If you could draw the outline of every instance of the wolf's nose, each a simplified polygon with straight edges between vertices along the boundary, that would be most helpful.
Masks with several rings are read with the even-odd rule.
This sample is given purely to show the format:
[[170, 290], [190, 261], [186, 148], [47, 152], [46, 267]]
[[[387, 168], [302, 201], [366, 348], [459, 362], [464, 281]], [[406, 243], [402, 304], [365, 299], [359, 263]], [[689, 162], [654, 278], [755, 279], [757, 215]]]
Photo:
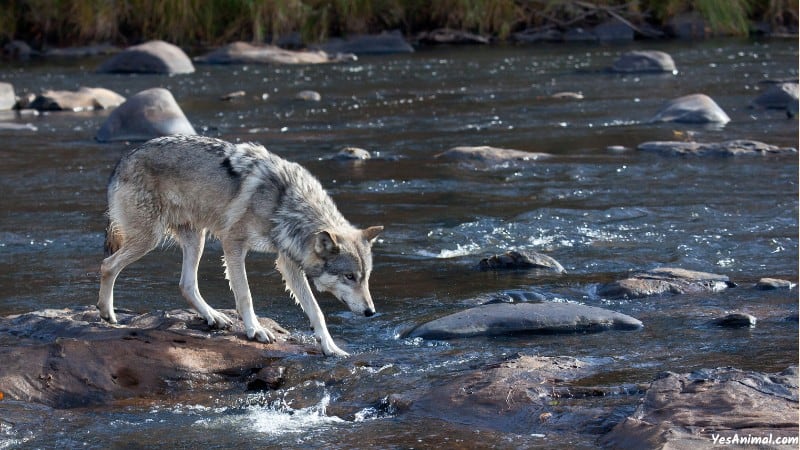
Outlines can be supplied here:
[[364, 309], [364, 314], [366, 317], [370, 317], [374, 315], [375, 313], [376, 312], [372, 309], [366, 309], [365, 311]]

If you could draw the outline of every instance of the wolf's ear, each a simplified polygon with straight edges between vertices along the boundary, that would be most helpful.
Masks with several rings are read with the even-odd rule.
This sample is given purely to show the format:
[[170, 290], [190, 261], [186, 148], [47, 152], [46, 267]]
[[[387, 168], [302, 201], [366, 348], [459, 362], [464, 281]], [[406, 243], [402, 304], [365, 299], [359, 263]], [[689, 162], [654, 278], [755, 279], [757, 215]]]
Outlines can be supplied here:
[[314, 250], [319, 256], [324, 257], [339, 253], [339, 248], [336, 237], [334, 234], [328, 231], [322, 231], [317, 233], [315, 237]]
[[382, 226], [372, 226], [368, 228], [363, 230], [362, 229], [362, 234], [365, 239], [371, 243], [374, 241], [383, 230], [385, 228]]

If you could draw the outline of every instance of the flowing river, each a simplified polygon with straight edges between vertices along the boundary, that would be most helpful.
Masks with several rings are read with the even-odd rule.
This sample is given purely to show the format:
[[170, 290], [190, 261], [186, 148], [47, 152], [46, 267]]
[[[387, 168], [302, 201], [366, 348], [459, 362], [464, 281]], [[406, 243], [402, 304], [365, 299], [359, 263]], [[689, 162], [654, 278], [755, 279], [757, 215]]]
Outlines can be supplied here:
[[[798, 362], [797, 290], [753, 290], [752, 285], [764, 276], [798, 282], [798, 157], [794, 156], [736, 157], [673, 157], [634, 150], [644, 141], [753, 139], [784, 147], [798, 147], [798, 121], [779, 111], [747, 108], [769, 79], [797, 78], [798, 46], [793, 40], [752, 41], [730, 39], [698, 42], [645, 42], [619, 46], [563, 45], [432, 48], [408, 55], [368, 56], [347, 64], [308, 66], [197, 66], [195, 74], [178, 76], [94, 74], [102, 58], [2, 63], [0, 80], [14, 84], [17, 94], [88, 86], [109, 88], [127, 97], [150, 87], [168, 87], [199, 133], [234, 141], [254, 141], [307, 167], [331, 193], [345, 217], [358, 226], [385, 225], [385, 231], [373, 248], [372, 294], [379, 314], [371, 318], [355, 317], [331, 297], [319, 295], [333, 338], [365, 365], [346, 359], [309, 357], [300, 362], [306, 381], [269, 393], [238, 393], [181, 404], [130, 402], [109, 407], [63, 410], [42, 409], [30, 428], [0, 429], [0, 449], [7, 448], [176, 448], [377, 448], [593, 446], [598, 435], [577, 429], [556, 436], [522, 432], [509, 426], [482, 427], [451, 417], [420, 417], [380, 407], [382, 398], [447, 381], [458, 374], [514, 355], [569, 356], [609, 363], [597, 382], [608, 386], [648, 383], [661, 371], [683, 372], [725, 366], [773, 373]], [[2, 116], [0, 120], [33, 124], [38, 130], [0, 130], [0, 315], [95, 304], [105, 228], [106, 182], [116, 161], [133, 143], [100, 144], [92, 139], [109, 112], [55, 112], [33, 117]], [[400, 338], [401, 333], [419, 323], [482, 303], [499, 295], [579, 302], [618, 311], [642, 320], [642, 331], [430, 341]], [[596, 295], [598, 284], [626, 277], [630, 271], [666, 266], [724, 274], [740, 286], [720, 293], [659, 296], [635, 300], [609, 300]], [[140, 312], [186, 307], [178, 291], [180, 249], [157, 250], [123, 272], [116, 287], [116, 306]], [[307, 317], [286, 295], [270, 255], [250, 254], [247, 266], [257, 312], [310, 340]], [[693, 93], [709, 94], [733, 120], [723, 127], [647, 123], [666, 100]], [[567, 274], [476, 271], [479, 259], [511, 249], [534, 250], [557, 259]], [[459, 145], [484, 145], [553, 154], [537, 162], [468, 165], [434, 158], [439, 153]], [[660, 49], [674, 56], [678, 75], [614, 75], [604, 71], [620, 53], [636, 48]], [[209, 303], [222, 309], [235, 306], [220, 264], [221, 246], [210, 242], [200, 268], [200, 287]], [[749, 312], [760, 320], [754, 329], [729, 330], [706, 326], [709, 319], [734, 310]], [[634, 411], [638, 395], [594, 399], [592, 405], [618, 406], [619, 418]], [[344, 146], [363, 147], [374, 154], [368, 161], [337, 161], [330, 158]], [[322, 95], [320, 102], [295, 101], [295, 94], [311, 88]], [[552, 93], [582, 92], [584, 99], [553, 99]], [[339, 373], [337, 380], [314, 380], [314, 372]], [[219, 97], [239, 89], [247, 94], [226, 103]]]

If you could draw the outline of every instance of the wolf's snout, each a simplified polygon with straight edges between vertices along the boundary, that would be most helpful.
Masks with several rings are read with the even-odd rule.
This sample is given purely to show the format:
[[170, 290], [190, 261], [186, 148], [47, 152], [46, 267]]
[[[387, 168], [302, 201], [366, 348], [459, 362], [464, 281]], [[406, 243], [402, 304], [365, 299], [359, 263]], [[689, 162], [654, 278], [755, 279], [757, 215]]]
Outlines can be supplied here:
[[366, 317], [370, 317], [374, 315], [375, 314], [375, 310], [371, 309], [366, 309], [365, 311], [364, 309], [364, 314]]

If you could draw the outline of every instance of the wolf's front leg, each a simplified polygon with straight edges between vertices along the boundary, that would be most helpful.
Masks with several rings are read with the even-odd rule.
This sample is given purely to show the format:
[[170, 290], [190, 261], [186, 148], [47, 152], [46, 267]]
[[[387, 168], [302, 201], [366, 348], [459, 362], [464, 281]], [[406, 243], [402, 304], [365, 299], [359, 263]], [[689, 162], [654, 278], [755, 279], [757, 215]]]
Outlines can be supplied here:
[[260, 324], [257, 317], [254, 312], [251, 295], [244, 265], [244, 260], [246, 255], [246, 251], [241, 243], [236, 242], [222, 241], [223, 247], [226, 271], [226, 276], [230, 283], [230, 285], [235, 297], [237, 310], [242, 318], [248, 338], [268, 343], [275, 342], [276, 338], [271, 332]]
[[287, 288], [295, 299], [301, 306], [308, 317], [314, 330], [315, 336], [320, 343], [321, 349], [326, 356], [349, 356], [349, 354], [338, 347], [334, 342], [328, 331], [323, 314], [319, 307], [311, 289], [305, 274], [299, 266], [288, 258], [279, 253], [276, 263], [276, 267], [282, 275], [286, 283]]

